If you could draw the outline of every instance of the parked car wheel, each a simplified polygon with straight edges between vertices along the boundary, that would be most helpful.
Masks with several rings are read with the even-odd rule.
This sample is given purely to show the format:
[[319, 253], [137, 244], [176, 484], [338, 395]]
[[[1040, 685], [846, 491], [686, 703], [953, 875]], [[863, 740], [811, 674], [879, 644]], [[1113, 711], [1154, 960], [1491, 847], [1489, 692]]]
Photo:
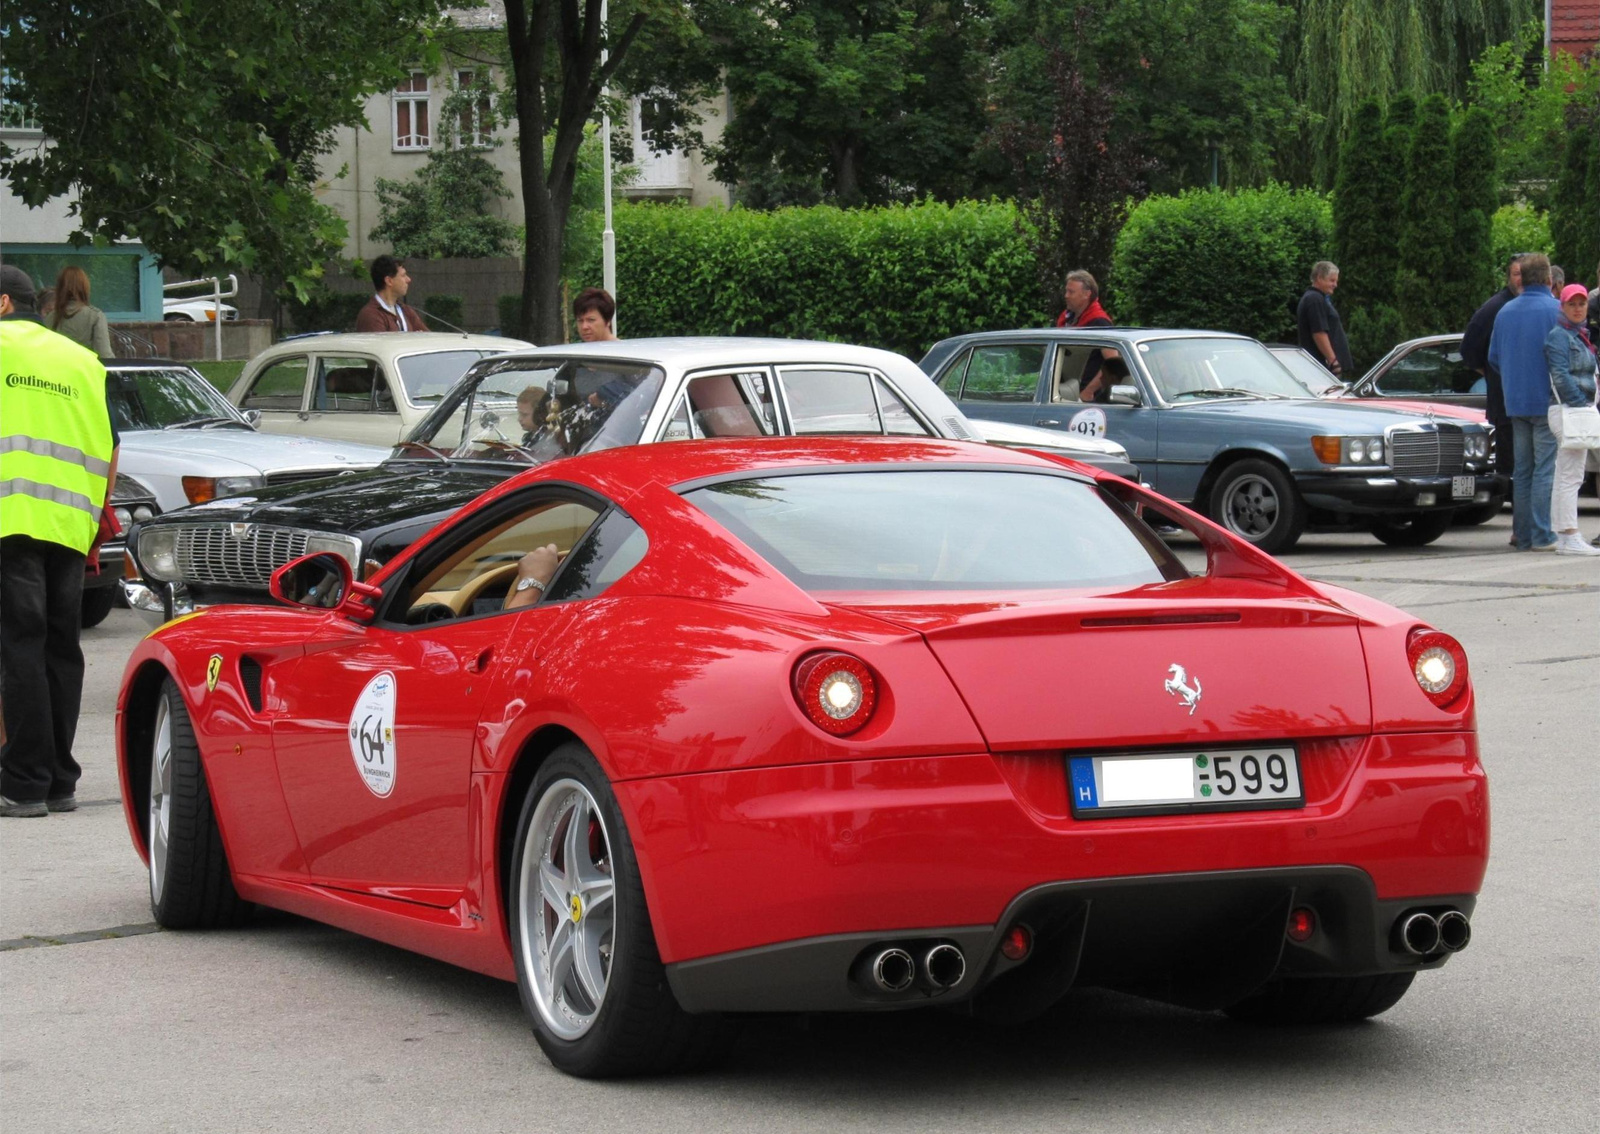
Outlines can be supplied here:
[[1211, 495], [1211, 513], [1216, 522], [1265, 551], [1276, 554], [1292, 547], [1303, 533], [1306, 522], [1306, 510], [1292, 481], [1281, 469], [1264, 459], [1246, 459], [1229, 466], [1220, 477]]
[[241, 899], [234, 888], [191, 720], [177, 685], [169, 678], [162, 685], [152, 737], [146, 831], [151, 905], [155, 921], [165, 928], [190, 928], [235, 925], [248, 918], [253, 906]]
[[1374, 521], [1371, 532], [1377, 539], [1391, 546], [1412, 547], [1422, 546], [1435, 541], [1449, 529], [1454, 519], [1454, 512], [1446, 512], [1414, 513], [1406, 515], [1380, 518]]
[[1322, 977], [1285, 980], [1272, 984], [1224, 1010], [1233, 1018], [1251, 1023], [1296, 1025], [1352, 1022], [1378, 1015], [1395, 1005], [1411, 986], [1415, 973], [1398, 973], [1353, 977]]
[[85, 590], [82, 597], [81, 626], [85, 628], [91, 628], [101, 623], [117, 605], [118, 588], [113, 586]]
[[620, 809], [601, 769], [584, 747], [573, 742], [555, 751], [541, 767], [521, 810], [511, 871], [510, 928], [520, 993], [538, 1042], [556, 1068], [581, 1077], [605, 1077], [677, 1070], [705, 1059], [724, 1027], [720, 1018], [689, 1015], [680, 1008], [669, 989], [654, 937], [635, 855]]
[[168, 313], [163, 316], [164, 321], [181, 322], [193, 322], [194, 320], [189, 315], [181, 313]]

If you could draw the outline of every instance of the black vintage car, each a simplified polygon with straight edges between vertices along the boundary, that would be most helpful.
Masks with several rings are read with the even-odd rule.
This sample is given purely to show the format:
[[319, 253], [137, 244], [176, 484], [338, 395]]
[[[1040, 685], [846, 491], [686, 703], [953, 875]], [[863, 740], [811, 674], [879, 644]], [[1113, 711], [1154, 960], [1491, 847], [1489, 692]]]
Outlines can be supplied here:
[[496, 356], [475, 364], [380, 467], [216, 500], [174, 511], [135, 527], [129, 548], [142, 578], [123, 586], [134, 608], [165, 619], [208, 605], [266, 601], [273, 570], [304, 553], [327, 551], [343, 555], [361, 577], [371, 573], [460, 506], [517, 472], [561, 456], [624, 445], [709, 437], [753, 437], [839, 433], [939, 437], [1013, 445], [1089, 462], [1124, 476], [1139, 475], [1120, 446], [1018, 426], [974, 425], [910, 361], [887, 352], [839, 344], [747, 339], [664, 339], [576, 345]]

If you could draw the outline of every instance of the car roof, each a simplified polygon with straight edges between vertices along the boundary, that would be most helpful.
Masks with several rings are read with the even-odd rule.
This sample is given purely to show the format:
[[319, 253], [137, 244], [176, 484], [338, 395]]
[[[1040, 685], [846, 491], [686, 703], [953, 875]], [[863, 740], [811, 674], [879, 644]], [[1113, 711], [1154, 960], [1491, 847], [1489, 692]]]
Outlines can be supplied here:
[[166, 358], [114, 358], [102, 360], [107, 370], [162, 369], [179, 368], [193, 370], [193, 362]]
[[1132, 343], [1153, 341], [1170, 338], [1202, 338], [1257, 341], [1246, 336], [1224, 331], [1198, 329], [1097, 326], [1081, 328], [1050, 327], [974, 332], [948, 338], [935, 345], [959, 344], [979, 340], [986, 342], [1047, 339], [1068, 341], [1084, 338], [1104, 339], [1109, 338]]
[[908, 366], [909, 360], [893, 352], [849, 343], [757, 337], [705, 336], [626, 339], [603, 342], [562, 344], [515, 351], [505, 358], [584, 357], [642, 363], [656, 363], [683, 370], [720, 365], [758, 365], [817, 362], [876, 366], [881, 369]]
[[255, 355], [252, 360], [302, 352], [315, 353], [361, 352], [391, 358], [417, 353], [467, 349], [487, 350], [503, 352], [532, 346], [524, 341], [497, 336], [439, 332], [377, 332], [373, 333], [344, 333], [305, 335], [285, 339]]

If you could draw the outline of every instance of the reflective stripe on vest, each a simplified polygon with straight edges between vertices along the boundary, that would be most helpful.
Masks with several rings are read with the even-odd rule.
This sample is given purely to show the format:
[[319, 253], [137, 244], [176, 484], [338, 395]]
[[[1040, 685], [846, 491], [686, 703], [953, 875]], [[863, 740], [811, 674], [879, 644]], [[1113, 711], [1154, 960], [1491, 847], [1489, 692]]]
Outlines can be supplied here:
[[0, 438], [0, 536], [23, 535], [86, 553], [95, 538], [103, 505], [108, 494], [113, 450], [106, 398], [105, 367], [92, 352], [37, 323], [9, 318], [0, 323], [0, 424], [6, 434]]

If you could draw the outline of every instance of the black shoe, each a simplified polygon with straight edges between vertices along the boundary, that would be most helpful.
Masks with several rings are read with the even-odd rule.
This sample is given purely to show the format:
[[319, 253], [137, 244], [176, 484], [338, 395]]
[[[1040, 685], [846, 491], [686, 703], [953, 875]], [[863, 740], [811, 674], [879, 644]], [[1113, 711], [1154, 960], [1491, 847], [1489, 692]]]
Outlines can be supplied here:
[[48, 812], [45, 801], [15, 801], [0, 795], [0, 817], [15, 817], [19, 818], [34, 817], [45, 817]]
[[48, 812], [69, 812], [74, 811], [79, 807], [74, 792], [63, 796], [47, 799], [46, 805]]

